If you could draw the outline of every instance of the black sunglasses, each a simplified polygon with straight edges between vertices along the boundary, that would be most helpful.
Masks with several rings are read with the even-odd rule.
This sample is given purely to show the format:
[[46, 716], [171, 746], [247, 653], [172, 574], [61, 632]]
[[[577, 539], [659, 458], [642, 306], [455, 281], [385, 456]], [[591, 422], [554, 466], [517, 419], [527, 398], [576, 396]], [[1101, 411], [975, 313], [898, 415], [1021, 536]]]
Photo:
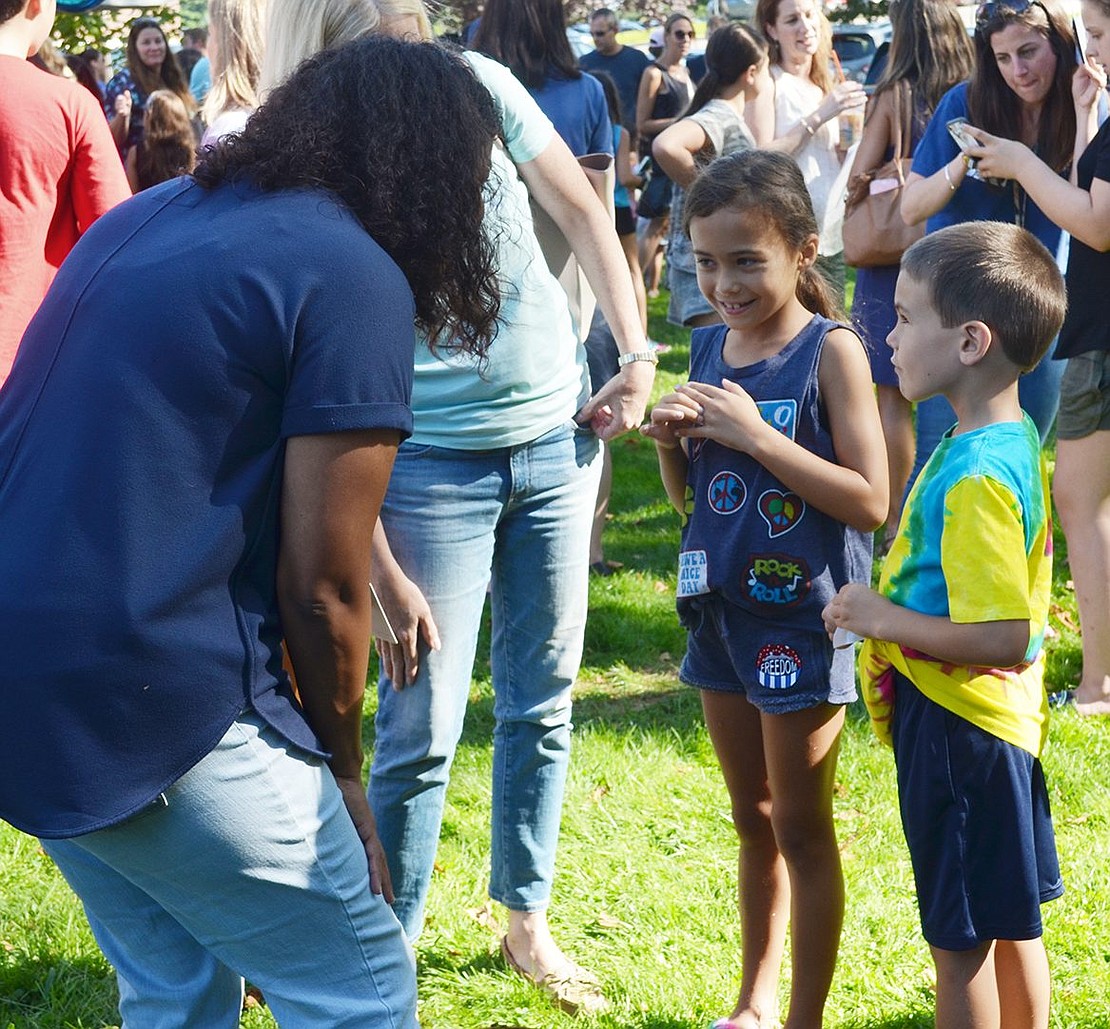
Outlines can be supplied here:
[[1047, 21], [1051, 26], [1051, 20], [1047, 10], [1039, 0], [988, 0], [988, 2], [981, 4], [976, 12], [975, 21], [976, 32], [981, 33], [993, 22], [997, 20], [1003, 20], [1008, 16], [1021, 15], [1033, 7], [1039, 7], [1044, 13]]
[[590, 30], [590, 35], [594, 38], [601, 38], [615, 31], [615, 30], [611, 28], [600, 30]]

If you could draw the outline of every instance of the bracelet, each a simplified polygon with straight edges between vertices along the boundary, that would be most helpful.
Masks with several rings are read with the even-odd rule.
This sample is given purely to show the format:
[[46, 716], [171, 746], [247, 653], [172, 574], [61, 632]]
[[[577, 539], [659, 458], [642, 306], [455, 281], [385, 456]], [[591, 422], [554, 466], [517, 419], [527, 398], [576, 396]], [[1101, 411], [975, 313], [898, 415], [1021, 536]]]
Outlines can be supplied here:
[[815, 128], [811, 125], [808, 117], [801, 118], [801, 123], [804, 128], [811, 137], [815, 135]]
[[949, 188], [950, 192], [954, 193], [958, 187], [952, 180], [949, 169], [949, 165], [947, 162], [944, 166], [944, 175]]
[[628, 364], [635, 362], [649, 362], [654, 365], [658, 364], [658, 358], [655, 352], [650, 349], [645, 349], [622, 354], [618, 356], [617, 363], [618, 367], [623, 367]]

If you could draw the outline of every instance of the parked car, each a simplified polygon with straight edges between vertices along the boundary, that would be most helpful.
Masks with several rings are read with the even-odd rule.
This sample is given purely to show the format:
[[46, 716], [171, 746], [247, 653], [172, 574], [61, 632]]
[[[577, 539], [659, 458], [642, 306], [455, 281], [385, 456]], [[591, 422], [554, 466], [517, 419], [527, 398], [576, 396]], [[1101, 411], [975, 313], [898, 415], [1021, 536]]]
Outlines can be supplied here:
[[892, 33], [892, 28], [889, 20], [872, 23], [838, 23], [833, 26], [833, 47], [846, 79], [862, 83], [874, 81], [867, 76], [880, 49], [887, 50]]

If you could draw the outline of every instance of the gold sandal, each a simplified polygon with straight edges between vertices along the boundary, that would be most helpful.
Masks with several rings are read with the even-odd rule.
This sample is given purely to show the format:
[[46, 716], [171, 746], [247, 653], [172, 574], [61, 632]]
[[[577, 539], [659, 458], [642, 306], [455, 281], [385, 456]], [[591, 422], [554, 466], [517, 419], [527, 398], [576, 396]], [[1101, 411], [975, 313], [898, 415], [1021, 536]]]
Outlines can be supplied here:
[[582, 1014], [592, 1015], [604, 1011], [609, 1005], [594, 974], [568, 959], [561, 969], [538, 978], [526, 970], [515, 958], [509, 948], [506, 937], [502, 937], [500, 944], [501, 954], [509, 968], [530, 983], [545, 992], [561, 1010], [571, 1015]]

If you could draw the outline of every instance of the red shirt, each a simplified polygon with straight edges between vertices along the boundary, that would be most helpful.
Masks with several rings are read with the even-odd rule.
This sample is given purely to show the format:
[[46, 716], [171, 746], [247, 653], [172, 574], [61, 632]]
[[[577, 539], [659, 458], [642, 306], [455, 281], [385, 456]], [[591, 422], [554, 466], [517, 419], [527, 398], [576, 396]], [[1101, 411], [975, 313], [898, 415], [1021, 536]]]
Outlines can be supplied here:
[[89, 92], [75, 83], [42, 71], [21, 58], [0, 55], [0, 384], [6, 379], [24, 330], [38, 308], [58, 268], [81, 234], [104, 212], [131, 195], [118, 154], [99, 105]]

